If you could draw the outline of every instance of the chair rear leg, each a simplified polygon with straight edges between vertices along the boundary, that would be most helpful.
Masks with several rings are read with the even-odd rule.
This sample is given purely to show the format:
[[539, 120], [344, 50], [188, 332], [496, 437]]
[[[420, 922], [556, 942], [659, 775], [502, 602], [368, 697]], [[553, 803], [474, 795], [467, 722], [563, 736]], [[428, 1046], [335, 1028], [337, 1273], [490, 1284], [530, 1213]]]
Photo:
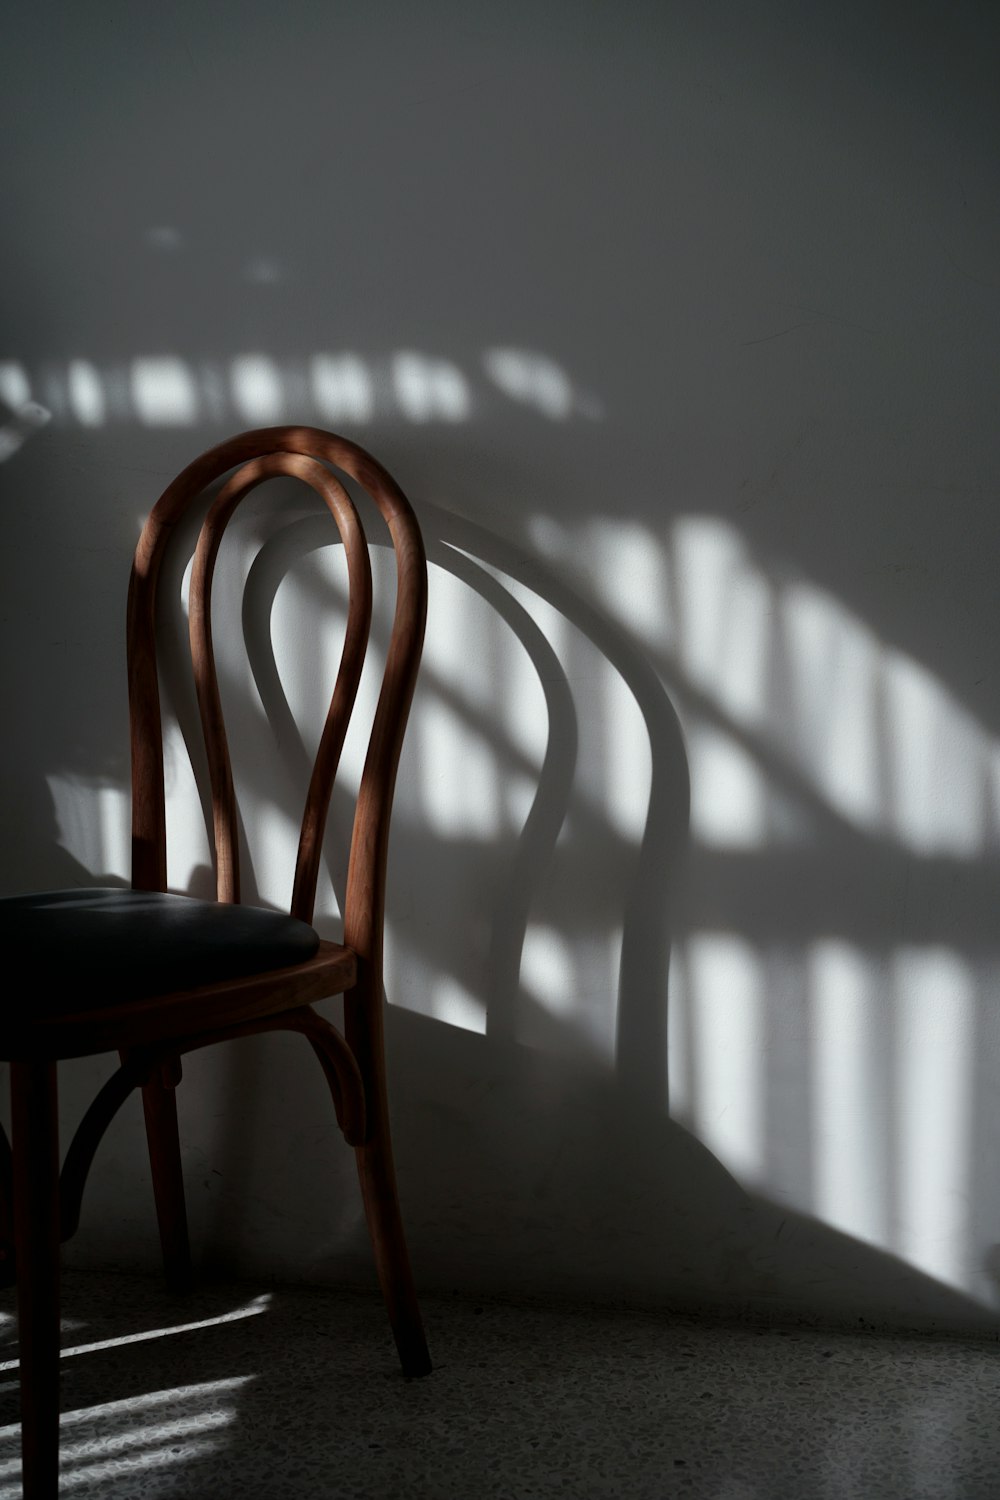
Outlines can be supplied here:
[[191, 1286], [192, 1273], [178, 1127], [175, 1090], [181, 1075], [180, 1063], [179, 1059], [158, 1070], [141, 1089], [154, 1195], [167, 1285], [173, 1291], [185, 1291]]
[[397, 1191], [387, 1112], [384, 1097], [376, 1102], [369, 1097], [369, 1106], [374, 1113], [369, 1141], [355, 1149], [364, 1205], [379, 1279], [404, 1375], [413, 1377], [427, 1375], [432, 1368], [410, 1267]]
[[24, 1500], [54, 1500], [58, 1493], [59, 1423], [59, 1156], [56, 1065], [50, 1062], [19, 1062], [11, 1064], [11, 1098], [13, 1157], [13, 1205], [17, 1271]]
[[0, 1124], [0, 1288], [15, 1284], [14, 1218], [13, 1199], [13, 1162], [10, 1144], [6, 1134]]

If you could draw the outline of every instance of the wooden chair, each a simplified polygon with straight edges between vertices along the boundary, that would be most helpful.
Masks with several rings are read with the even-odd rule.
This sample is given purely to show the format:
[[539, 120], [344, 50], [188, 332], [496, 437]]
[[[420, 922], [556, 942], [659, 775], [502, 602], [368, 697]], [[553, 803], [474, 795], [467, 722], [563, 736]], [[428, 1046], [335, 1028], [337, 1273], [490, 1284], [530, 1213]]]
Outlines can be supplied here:
[[[311, 428], [282, 427], [245, 433], [212, 449], [190, 464], [163, 493], [142, 531], [134, 559], [128, 602], [127, 638], [132, 759], [132, 889], [55, 892], [0, 901], [0, 926], [8, 973], [31, 976], [31, 992], [11, 1006], [0, 1026], [0, 1055], [11, 1062], [12, 1146], [0, 1139], [0, 1169], [8, 1232], [12, 1210], [19, 1315], [24, 1496], [44, 1500], [58, 1490], [58, 1247], [77, 1227], [84, 1184], [99, 1140], [125, 1097], [141, 1086], [156, 1206], [167, 1277], [176, 1286], [188, 1281], [190, 1265], [175, 1100], [182, 1054], [216, 1042], [279, 1028], [303, 1033], [324, 1069], [343, 1135], [354, 1146], [375, 1260], [403, 1370], [411, 1377], [429, 1372], [430, 1363], [405, 1247], [391, 1152], [383, 1050], [382, 952], [387, 849], [396, 770], [421, 652], [426, 608], [426, 565], [420, 533], [409, 504], [387, 472], [363, 450], [342, 438]], [[289, 915], [241, 905], [236, 804], [212, 645], [211, 594], [215, 560], [226, 524], [248, 492], [273, 476], [295, 476], [316, 491], [332, 513], [345, 549], [351, 597], [339, 670], [305, 802]], [[222, 475], [235, 469], [209, 507], [198, 538], [190, 590], [191, 651], [211, 781], [217, 903], [167, 893], [164, 775], [156, 648], [157, 587], [167, 546], [181, 518]], [[367, 647], [373, 599], [368, 545], [349, 494], [329, 464], [366, 489], [387, 523], [396, 555], [397, 595], [390, 644], [355, 811], [345, 902], [343, 944], [320, 940], [311, 925], [326, 814]], [[85, 1113], [59, 1171], [56, 1061], [105, 1051], [118, 1051], [121, 1064]], [[312, 1008], [312, 1001], [344, 993], [344, 1036]]]

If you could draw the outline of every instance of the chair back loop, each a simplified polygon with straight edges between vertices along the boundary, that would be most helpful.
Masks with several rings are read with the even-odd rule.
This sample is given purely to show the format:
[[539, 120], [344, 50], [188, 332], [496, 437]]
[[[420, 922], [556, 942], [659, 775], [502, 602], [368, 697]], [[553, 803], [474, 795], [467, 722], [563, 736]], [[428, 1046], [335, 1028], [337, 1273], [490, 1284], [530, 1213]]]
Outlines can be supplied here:
[[306, 797], [290, 905], [291, 914], [307, 922], [312, 920], [326, 816], [368, 646], [372, 612], [372, 582], [368, 545], [356, 507], [331, 465], [366, 490], [388, 525], [396, 560], [396, 603], [385, 668], [363, 770], [353, 826], [344, 917], [344, 943], [380, 973], [389, 823], [398, 761], [421, 654], [426, 615], [427, 577], [423, 544], [412, 508], [392, 478], [367, 452], [344, 438], [309, 427], [279, 427], [247, 432], [209, 450], [185, 468], [163, 493], [146, 522], [136, 550], [129, 589], [127, 637], [132, 768], [132, 885], [139, 890], [167, 890], [164, 766], [156, 644], [157, 590], [165, 553], [178, 522], [220, 476], [234, 470], [211, 503], [198, 537], [191, 579], [189, 613], [192, 664], [209, 769], [218, 901], [240, 900], [238, 825], [234, 785], [215, 662], [211, 614], [213, 572], [225, 529], [243, 499], [268, 478], [290, 476], [302, 480], [320, 496], [332, 515], [345, 550], [350, 600], [341, 658]]

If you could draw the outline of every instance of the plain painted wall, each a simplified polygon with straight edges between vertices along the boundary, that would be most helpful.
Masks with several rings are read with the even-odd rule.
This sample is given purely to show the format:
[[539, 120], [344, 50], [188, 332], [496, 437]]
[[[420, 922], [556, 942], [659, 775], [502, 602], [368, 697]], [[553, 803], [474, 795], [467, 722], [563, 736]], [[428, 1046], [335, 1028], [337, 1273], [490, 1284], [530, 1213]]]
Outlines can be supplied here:
[[[1000, 802], [997, 438], [997, 11], [986, 4], [528, 5], [13, 4], [4, 17], [0, 376], [5, 755], [0, 877], [8, 890], [127, 877], [124, 592], [138, 525], [168, 478], [205, 445], [243, 427], [299, 419], [342, 430], [380, 455], [415, 501], [428, 536], [433, 585], [427, 656], [401, 776], [390, 885], [389, 1040], [400, 1181], [418, 1280], [425, 1286], [658, 1303], [782, 1307], [804, 1315], [917, 1326], [996, 1327], [1000, 1295], [1000, 1023], [997, 1016]], [[350, 1154], [338, 1140], [321, 1077], [294, 1038], [271, 1038], [190, 1060], [181, 1099], [193, 1234], [201, 1260], [286, 1278], [372, 1280]], [[305, 505], [251, 578], [258, 651], [273, 652], [305, 743], [314, 732], [334, 639], [309, 621], [338, 619], [337, 567]], [[285, 899], [299, 734], [237, 664], [238, 630], [223, 663], [240, 725], [256, 888], [266, 902]], [[70, 1255], [79, 1263], [154, 1266], [158, 1254], [135, 1100], [106, 1139]], [[204, 840], [172, 730], [173, 885], [204, 890]], [[111, 1059], [65, 1068], [67, 1130]], [[265, 519], [256, 508], [232, 551], [231, 604]], [[334, 814], [342, 829], [361, 747], [353, 747]], [[321, 926], [337, 932], [333, 889], [324, 891]]]

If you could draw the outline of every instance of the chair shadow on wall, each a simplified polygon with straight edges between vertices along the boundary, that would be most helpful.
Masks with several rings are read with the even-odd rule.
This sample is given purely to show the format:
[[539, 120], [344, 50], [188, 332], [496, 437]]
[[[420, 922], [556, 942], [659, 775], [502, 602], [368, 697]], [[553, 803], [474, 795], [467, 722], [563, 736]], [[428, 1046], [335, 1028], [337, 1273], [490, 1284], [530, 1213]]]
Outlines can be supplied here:
[[[516, 838], [502, 849], [504, 867], [489, 915], [485, 1037], [390, 1005], [387, 1030], [394, 1109], [407, 1122], [397, 1141], [402, 1196], [419, 1280], [547, 1296], [556, 1284], [568, 1295], [650, 1301], [650, 1287], [662, 1286], [664, 1303], [794, 1305], [805, 1285], [873, 1322], [895, 1315], [928, 1326], [982, 1326], [990, 1317], [981, 1306], [891, 1255], [744, 1189], [700, 1141], [667, 1113], [667, 1021], [671, 924], [684, 887], [689, 774], [678, 722], [663, 678], [624, 631], [530, 552], [436, 505], [417, 505], [430, 560], [475, 593], [521, 643], [543, 688], [549, 729], [531, 808]], [[645, 829], [636, 850], [607, 827], [596, 828], [624, 894], [615, 1068], [518, 1043], [518, 1019], [533, 1002], [521, 986], [521, 954], [536, 898], [570, 805], [578, 736], [573, 690], [543, 630], [496, 576], [514, 578], [580, 630], [626, 683], [640, 710], [650, 749], [651, 773]], [[282, 1066], [281, 1049], [252, 1038], [219, 1055], [218, 1136], [204, 1156], [213, 1183], [226, 1185], [201, 1208], [202, 1237], [209, 1245], [239, 1244], [240, 1217], [255, 1195], [268, 1136], [248, 1106]], [[263, 709], [291, 772], [305, 764], [306, 753], [279, 680], [270, 634], [270, 611], [281, 582], [298, 560], [332, 540], [324, 516], [293, 521], [266, 543], [248, 581], [243, 624]], [[59, 843], [51, 796], [39, 776], [37, 813], [32, 813], [32, 886], [113, 883], [113, 877], [82, 867]], [[312, 1265], [320, 1279], [368, 1276], [367, 1246], [361, 1221], [345, 1230], [351, 1247], [320, 1246]], [[166, 686], [196, 765], [202, 754], [193, 689], [166, 652]], [[340, 900], [353, 797], [340, 790], [332, 803], [326, 858]], [[414, 871], [427, 863], [428, 830], [396, 818], [391, 863]], [[318, 1139], [330, 1128], [319, 1086], [297, 1099], [305, 1129]], [[499, 759], [514, 753], [495, 723], [454, 700]], [[440, 941], [424, 954], [431, 972], [449, 974], [450, 955]], [[270, 780], [251, 789], [263, 800], [283, 798], [283, 781]], [[344, 1198], [354, 1202], [347, 1153], [342, 1153]], [[210, 894], [205, 869], [191, 881], [192, 894]], [[152, 1205], [137, 1204], [135, 1214], [154, 1232]], [[89, 1193], [101, 1194], [104, 1174], [99, 1156]], [[289, 800], [280, 808], [294, 820], [300, 810]], [[256, 898], [247, 862], [247, 898]], [[122, 768], [102, 773], [110, 786]], [[335, 603], [325, 588], [318, 605]], [[679, 680], [670, 690], [691, 693]]]
[[[980, 1305], [890, 1254], [742, 1187], [705, 1145], [668, 1114], [667, 1029], [670, 934], [682, 885], [688, 837], [689, 777], [678, 717], [658, 673], [625, 631], [527, 551], [434, 504], [416, 505], [430, 560], [475, 593], [519, 641], [542, 685], [548, 718], [547, 742], [530, 811], [510, 851], [491, 914], [484, 1036], [391, 1005], [387, 1028], [392, 1098], [407, 1127], [396, 1134], [402, 1193], [416, 1267], [432, 1268], [433, 1285], [547, 1296], [555, 1284], [568, 1296], [719, 1309], [794, 1308], [809, 1285], [819, 1306], [852, 1307], [859, 1321], [980, 1329], [988, 1316]], [[518, 1044], [522, 953], [534, 903], [569, 808], [578, 737], [573, 691], [558, 657], [532, 616], [495, 575], [515, 579], [581, 631], [627, 685], [641, 713], [652, 756], [647, 816], [625, 889], [614, 1070], [578, 1057], [557, 1056]], [[265, 542], [246, 582], [243, 622], [247, 648], [263, 711], [287, 767], [297, 772], [309, 759], [280, 680], [269, 624], [278, 588], [296, 562], [332, 541], [324, 517], [292, 521]], [[255, 1139], [246, 1108], [272, 1061], [256, 1043], [243, 1043], [226, 1054], [227, 1117], [211, 1162], [231, 1188], [210, 1217], [208, 1239], [218, 1238], [235, 1208], [253, 1194]], [[344, 830], [349, 829], [353, 798], [336, 790], [330, 812], [327, 854], [334, 893], [343, 900]], [[427, 831], [397, 817], [390, 866], [425, 867]], [[316, 1264], [323, 1277], [362, 1270], [367, 1249], [360, 1223], [351, 1248]], [[193, 693], [174, 684], [179, 722], [195, 761], [199, 755]], [[500, 758], [512, 752], [496, 723], [467, 705], [456, 705]], [[448, 973], [448, 953], [424, 953], [430, 971]], [[273, 783], [256, 791], [273, 797]]]
[[[490, 918], [486, 1033], [482, 1036], [392, 1005], [387, 1014], [387, 1040], [401, 1192], [418, 1287], [553, 1300], [555, 1287], [562, 1298], [720, 1313], [777, 1314], [802, 1309], [804, 1288], [865, 1324], [982, 1329], [989, 1319], [982, 1306], [889, 1254], [745, 1189], [706, 1147], [667, 1112], [667, 1016], [671, 927], [685, 872], [689, 792], [687, 758], [671, 699], [660, 677], [627, 634], [535, 557], [471, 522], [428, 504], [417, 507], [431, 562], [471, 589], [519, 641], [543, 687], [549, 729], [532, 805], [511, 846]], [[544, 632], [496, 576], [515, 578], [582, 632], [626, 683], [639, 708], [650, 747], [651, 773], [645, 828], [629, 862], [613, 861], [619, 880], [626, 869], [615, 1066], [524, 1046], [518, 1040], [518, 1018], [530, 1000], [521, 987], [521, 957], [536, 898], [570, 807], [579, 736], [572, 685]], [[233, 1384], [231, 1423], [219, 1437], [237, 1483], [252, 1479], [253, 1438], [283, 1395], [281, 1374], [259, 1363], [253, 1320], [189, 1331], [134, 1355], [152, 1398], [168, 1384], [182, 1385], [193, 1346], [200, 1376]], [[239, 1206], [253, 1201], [266, 1138], [254, 1125], [254, 1103], [283, 1059], [253, 1038], [219, 1054], [221, 1129], [210, 1162], [229, 1188], [201, 1218], [202, 1238], [218, 1245], [239, 1232]], [[269, 623], [280, 583], [306, 554], [331, 542], [323, 516], [293, 521], [266, 543], [246, 583], [244, 631], [263, 712], [289, 771], [301, 770], [308, 757], [280, 680]], [[136, 1395], [130, 1354], [98, 1349], [72, 1361], [65, 1402], [68, 1411]], [[361, 1220], [315, 1262], [316, 1280], [363, 1282], [371, 1274], [366, 1236]], [[334, 892], [343, 901], [344, 849], [354, 798], [340, 790], [331, 807], [327, 855]], [[167, 655], [168, 692], [196, 764], [201, 754], [193, 692], [172, 670]], [[427, 831], [397, 818], [392, 857], [413, 870], [425, 856]], [[40, 827], [67, 884], [96, 879], [57, 847], [50, 798]], [[326, 1101], [320, 1089], [296, 1095], [301, 1126], [329, 1137]], [[497, 724], [455, 700], [500, 759], [512, 753]], [[218, 1294], [162, 1313], [164, 1327], [218, 1312]], [[352, 1395], [360, 1374], [334, 1345], [330, 1389]], [[449, 954], [435, 946], [424, 953], [430, 971], [447, 973]], [[283, 798], [283, 780], [252, 787], [260, 798]], [[367, 1322], [367, 1312], [348, 1303], [337, 1323]], [[116, 1334], [103, 1309], [97, 1314], [100, 1337]], [[335, 605], [325, 582], [314, 604]], [[279, 1305], [263, 1316], [279, 1325], [285, 1314]], [[3, 1392], [14, 1421], [15, 1385]], [[192, 886], [202, 894], [205, 872], [196, 870]], [[248, 864], [248, 900], [257, 897]], [[132, 1316], [121, 1327], [134, 1337]]]

